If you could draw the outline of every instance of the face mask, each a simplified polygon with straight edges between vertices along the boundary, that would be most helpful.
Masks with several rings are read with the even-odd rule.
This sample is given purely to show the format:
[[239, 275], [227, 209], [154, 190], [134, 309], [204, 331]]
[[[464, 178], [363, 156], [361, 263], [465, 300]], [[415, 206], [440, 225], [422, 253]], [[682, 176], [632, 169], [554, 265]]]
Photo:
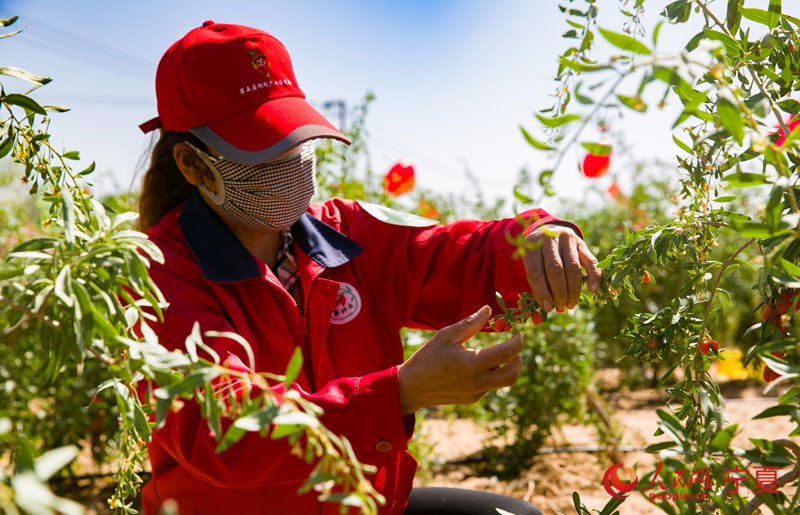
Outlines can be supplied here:
[[214, 175], [219, 193], [215, 195], [202, 184], [198, 187], [208, 200], [218, 206], [230, 218], [254, 230], [262, 232], [287, 229], [301, 217], [308, 207], [315, 192], [315, 155], [312, 142], [306, 142], [287, 155], [264, 163], [253, 165], [241, 164], [223, 157], [213, 157], [195, 147], [187, 142], [209, 168]]

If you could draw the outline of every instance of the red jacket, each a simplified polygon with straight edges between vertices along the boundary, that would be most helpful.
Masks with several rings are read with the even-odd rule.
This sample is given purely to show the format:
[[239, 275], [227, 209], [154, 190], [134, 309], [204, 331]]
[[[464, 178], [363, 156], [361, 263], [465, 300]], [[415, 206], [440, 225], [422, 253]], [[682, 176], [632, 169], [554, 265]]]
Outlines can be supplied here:
[[[321, 420], [328, 429], [349, 439], [359, 460], [377, 466], [378, 472], [369, 478], [387, 501], [380, 514], [402, 514], [416, 470], [416, 462], [406, 448], [414, 430], [414, 415], [401, 416], [397, 371], [404, 358], [399, 328], [439, 329], [458, 321], [488, 303], [497, 314], [496, 291], [508, 300], [529, 289], [522, 260], [511, 260], [513, 248], [503, 233], [519, 234], [521, 226], [512, 219], [493, 221], [461, 220], [446, 226], [411, 227], [386, 223], [373, 216], [355, 201], [333, 198], [321, 204], [312, 204], [292, 229], [306, 317], [301, 317], [295, 302], [265, 263], [251, 255], [196, 193], [166, 215], [147, 233], [163, 252], [165, 264], [152, 263], [150, 274], [170, 304], [161, 323], [153, 326], [162, 344], [171, 349], [181, 348], [195, 320], [202, 330], [235, 331], [253, 345], [256, 370], [283, 374], [296, 345], [303, 347], [304, 367], [293, 387], [325, 410]], [[179, 412], [169, 413], [165, 427], [155, 432], [148, 448], [153, 474], [142, 494], [144, 514], [156, 514], [163, 500], [176, 499], [181, 513], [338, 514], [339, 505], [317, 502], [315, 492], [301, 496], [295, 493], [310, 473], [310, 466], [292, 454], [284, 438], [274, 441], [251, 432], [224, 453], [214, 453], [216, 443], [195, 404], [188, 401]], [[229, 352], [248, 362], [241, 347], [227, 339], [206, 340], [224, 358]], [[520, 214], [540, 216], [535, 226], [558, 220], [539, 209]]]

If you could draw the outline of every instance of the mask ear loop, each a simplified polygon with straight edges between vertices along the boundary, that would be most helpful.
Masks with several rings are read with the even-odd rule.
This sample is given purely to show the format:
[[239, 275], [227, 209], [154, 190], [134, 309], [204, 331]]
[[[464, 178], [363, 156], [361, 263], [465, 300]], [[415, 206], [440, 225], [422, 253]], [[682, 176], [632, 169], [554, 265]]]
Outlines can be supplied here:
[[212, 193], [202, 182], [198, 187], [201, 191], [210, 201], [216, 205], [220, 205], [224, 203], [225, 199], [225, 189], [224, 182], [218, 170], [214, 164], [215, 159], [199, 149], [187, 141], [183, 142], [195, 151], [195, 152], [210, 170], [216, 182], [219, 193], [217, 194]]

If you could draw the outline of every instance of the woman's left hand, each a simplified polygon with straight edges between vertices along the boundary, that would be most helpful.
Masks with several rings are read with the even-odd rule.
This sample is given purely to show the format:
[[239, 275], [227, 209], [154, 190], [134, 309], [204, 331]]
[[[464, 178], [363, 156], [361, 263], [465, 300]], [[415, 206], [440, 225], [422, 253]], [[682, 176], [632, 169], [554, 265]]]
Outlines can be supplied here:
[[581, 267], [585, 268], [588, 278], [588, 290], [594, 294], [599, 290], [601, 273], [597, 266], [598, 262], [585, 243], [571, 228], [562, 225], [544, 224], [525, 237], [526, 249], [523, 261], [534, 298], [542, 309], [548, 312], [555, 308], [560, 312], [578, 305], [582, 283]]

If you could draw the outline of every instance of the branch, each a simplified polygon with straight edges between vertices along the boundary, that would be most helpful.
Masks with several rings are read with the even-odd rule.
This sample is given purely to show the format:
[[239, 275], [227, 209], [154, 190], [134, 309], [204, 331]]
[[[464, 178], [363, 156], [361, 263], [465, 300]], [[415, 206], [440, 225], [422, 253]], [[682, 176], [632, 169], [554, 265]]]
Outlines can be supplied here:
[[[785, 123], [781, 114], [770, 95], [767, 92], [763, 84], [750, 66], [745, 65], [753, 80], [756, 84], [761, 92], [769, 101], [771, 110], [776, 117], [781, 128], [787, 138], [791, 133], [791, 132]], [[720, 29], [729, 37], [734, 38], [727, 28], [708, 7], [707, 5], [700, 0], [695, 0], [698, 5], [704, 12], [707, 16], [711, 18]]]
[[18, 328], [22, 322], [30, 317], [38, 319], [56, 329], [60, 329], [60, 323], [57, 321], [52, 319], [41, 313], [36, 312], [25, 306], [14, 302], [4, 297], [0, 296], [0, 304], [4, 304], [9, 306], [13, 309], [23, 312], [26, 315], [16, 324], [4, 330], [2, 335], [6, 336]]
[[[798, 477], [798, 465], [796, 464], [795, 468], [778, 478], [776, 482], [776, 489], [781, 488]], [[740, 512], [745, 515], [748, 515], [754, 512], [763, 502], [760, 498], [756, 497], [749, 502]], [[785, 439], [781, 439], [774, 442], [786, 447], [789, 447], [799, 461], [800, 459], [800, 447], [794, 442]], [[790, 507], [790, 513], [797, 500], [797, 493], [795, 496]]]
[[723, 264], [717, 276], [710, 292], [705, 314], [703, 320], [701, 332], [700, 331], [701, 338], [705, 338], [708, 318], [710, 313], [714, 296], [723, 275], [725, 271], [739, 254], [755, 242], [756, 242], [756, 238], [751, 238], [731, 255]]

